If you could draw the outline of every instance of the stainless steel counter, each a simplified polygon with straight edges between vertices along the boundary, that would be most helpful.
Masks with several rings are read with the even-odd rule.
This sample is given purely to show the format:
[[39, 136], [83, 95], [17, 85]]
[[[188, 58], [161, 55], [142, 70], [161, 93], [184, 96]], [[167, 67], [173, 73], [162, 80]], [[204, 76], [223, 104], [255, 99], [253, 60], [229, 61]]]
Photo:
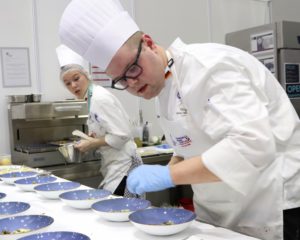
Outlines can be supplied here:
[[101, 165], [101, 161], [97, 160], [98, 161], [81, 162], [83, 163], [74, 164], [56, 165], [58, 166], [45, 167], [42, 169], [49, 171], [50, 171], [55, 175], [59, 177], [73, 181], [75, 181], [80, 182], [80, 183], [90, 187], [97, 188], [102, 178], [100, 173], [99, 170]]

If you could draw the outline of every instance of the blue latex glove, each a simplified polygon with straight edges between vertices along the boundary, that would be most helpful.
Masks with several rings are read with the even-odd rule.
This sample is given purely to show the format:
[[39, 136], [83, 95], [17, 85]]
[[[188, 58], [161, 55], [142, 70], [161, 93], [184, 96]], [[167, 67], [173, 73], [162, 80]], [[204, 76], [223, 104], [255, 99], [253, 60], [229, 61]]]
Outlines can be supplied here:
[[170, 173], [169, 166], [155, 165], [142, 165], [132, 170], [127, 179], [127, 187], [130, 192], [133, 193], [140, 195], [146, 192], [151, 192], [158, 191], [175, 186], [172, 181]]

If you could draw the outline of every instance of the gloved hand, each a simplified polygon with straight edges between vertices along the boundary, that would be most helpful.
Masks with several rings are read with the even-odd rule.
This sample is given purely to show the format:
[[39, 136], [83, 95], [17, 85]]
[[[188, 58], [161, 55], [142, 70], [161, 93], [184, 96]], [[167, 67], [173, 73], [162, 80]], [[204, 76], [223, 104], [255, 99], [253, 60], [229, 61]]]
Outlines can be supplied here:
[[130, 192], [133, 193], [140, 195], [146, 192], [160, 191], [161, 190], [175, 186], [173, 183], [171, 178], [169, 166], [153, 165], [141, 165], [131, 171], [127, 179], [127, 187]]

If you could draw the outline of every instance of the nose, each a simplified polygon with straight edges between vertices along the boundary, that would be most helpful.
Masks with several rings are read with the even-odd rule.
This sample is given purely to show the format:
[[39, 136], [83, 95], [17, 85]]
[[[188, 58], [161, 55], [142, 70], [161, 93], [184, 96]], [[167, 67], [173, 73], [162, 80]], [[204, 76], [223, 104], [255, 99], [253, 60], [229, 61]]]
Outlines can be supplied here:
[[77, 86], [77, 83], [74, 81], [71, 82], [71, 87], [74, 88]]
[[127, 81], [128, 87], [134, 87], [138, 81], [137, 77], [136, 79], [128, 78], [127, 77]]

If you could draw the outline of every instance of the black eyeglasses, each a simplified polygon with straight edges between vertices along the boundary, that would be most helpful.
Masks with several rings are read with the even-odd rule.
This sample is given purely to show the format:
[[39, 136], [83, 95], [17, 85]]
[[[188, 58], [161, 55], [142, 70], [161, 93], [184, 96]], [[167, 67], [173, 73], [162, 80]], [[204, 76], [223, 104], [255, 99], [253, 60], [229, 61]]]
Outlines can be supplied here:
[[138, 47], [138, 50], [136, 58], [133, 64], [132, 64], [125, 70], [123, 75], [112, 80], [112, 88], [120, 90], [126, 90], [124, 89], [128, 88], [128, 84], [127, 80], [128, 78], [132, 79], [136, 79], [137, 78], [142, 74], [143, 70], [143, 68], [142, 67], [138, 65], [138, 62], [142, 48], [142, 46], [143, 40], [141, 40]]

